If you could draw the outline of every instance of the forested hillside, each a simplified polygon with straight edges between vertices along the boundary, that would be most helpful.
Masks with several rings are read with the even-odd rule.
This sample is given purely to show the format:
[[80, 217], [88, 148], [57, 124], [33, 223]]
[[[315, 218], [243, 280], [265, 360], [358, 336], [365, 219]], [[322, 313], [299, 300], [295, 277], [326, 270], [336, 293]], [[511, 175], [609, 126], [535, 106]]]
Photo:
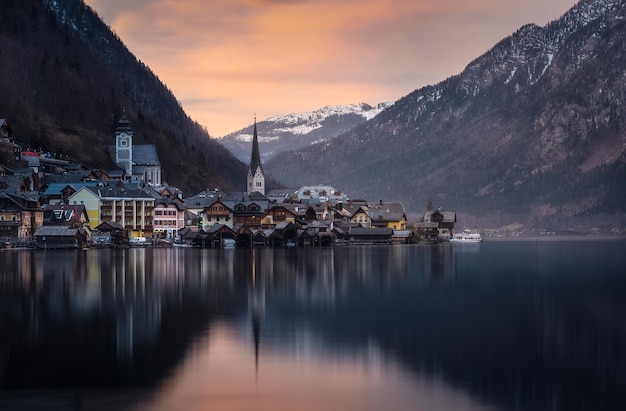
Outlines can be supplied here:
[[114, 167], [105, 147], [113, 143], [113, 131], [117, 120], [124, 112], [130, 120], [134, 131], [136, 144], [155, 144], [163, 167], [163, 179], [191, 194], [209, 187], [218, 186], [224, 189], [244, 190], [246, 166], [209, 136], [205, 129], [188, 117], [172, 93], [149, 68], [135, 58], [94, 12], [80, 0], [0, 0], [0, 117], [8, 120], [15, 139], [28, 147], [63, 154], [90, 167]]

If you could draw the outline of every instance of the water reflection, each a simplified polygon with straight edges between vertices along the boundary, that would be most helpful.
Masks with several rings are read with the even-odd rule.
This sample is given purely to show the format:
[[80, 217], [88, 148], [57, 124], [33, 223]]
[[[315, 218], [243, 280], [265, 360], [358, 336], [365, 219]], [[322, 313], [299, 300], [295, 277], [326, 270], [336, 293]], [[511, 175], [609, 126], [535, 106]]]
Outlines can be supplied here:
[[29, 409], [23, 404], [57, 404], [55, 409], [84, 409], [110, 401], [112, 408], [168, 409], [171, 404], [184, 404], [185, 409], [281, 409], [321, 409], [320, 391], [325, 393], [324, 409], [380, 409], [382, 404], [396, 408], [449, 409], [620, 409], [626, 402], [620, 388], [626, 383], [626, 327], [621, 319], [626, 315], [623, 241], [585, 244], [485, 243], [475, 246], [384, 246], [307, 249], [149, 249], [69, 251], [16, 251], [0, 253], [0, 402], [0, 408]]
[[213, 325], [210, 335], [198, 341], [197, 355], [188, 358], [186, 362], [153, 400], [142, 405], [148, 410], [172, 410], [185, 403], [187, 410], [246, 410], [250, 409], [273, 410], [380, 410], [392, 404], [394, 409], [405, 410], [413, 409], [436, 410], [488, 410], [489, 408], [472, 401], [462, 391], [451, 388], [441, 382], [408, 375], [399, 365], [372, 347], [369, 351], [365, 362], [362, 356], [331, 358], [317, 355], [306, 346], [300, 347], [297, 352], [289, 351], [262, 350], [260, 370], [254, 370], [253, 352], [243, 348], [241, 331], [230, 324], [219, 322]]

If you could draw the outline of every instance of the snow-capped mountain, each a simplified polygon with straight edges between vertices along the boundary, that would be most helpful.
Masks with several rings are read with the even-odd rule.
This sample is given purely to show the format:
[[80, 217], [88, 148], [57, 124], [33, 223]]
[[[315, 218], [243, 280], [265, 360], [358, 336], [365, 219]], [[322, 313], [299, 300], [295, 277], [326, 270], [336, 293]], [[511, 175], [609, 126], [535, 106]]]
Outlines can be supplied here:
[[[375, 106], [364, 103], [347, 105], [330, 105], [314, 111], [275, 116], [256, 123], [262, 162], [267, 161], [282, 152], [299, 149], [316, 143], [328, 141], [343, 133], [357, 125], [371, 119], [394, 103], [381, 103]], [[228, 135], [218, 140], [238, 158], [245, 163], [249, 163], [253, 128], [253, 124], [243, 129]]]
[[372, 120], [324, 144], [281, 154], [264, 165], [266, 173], [287, 186], [296, 187], [313, 181], [331, 185], [360, 198], [392, 198], [403, 202], [407, 209], [423, 209], [431, 197], [436, 203], [481, 217], [487, 223], [518, 221], [534, 224], [549, 221], [557, 227], [597, 216], [619, 216], [626, 221], [626, 0], [582, 0], [560, 18], [542, 27], [533, 24], [525, 25], [468, 64], [464, 71], [437, 84], [421, 88], [398, 100]]

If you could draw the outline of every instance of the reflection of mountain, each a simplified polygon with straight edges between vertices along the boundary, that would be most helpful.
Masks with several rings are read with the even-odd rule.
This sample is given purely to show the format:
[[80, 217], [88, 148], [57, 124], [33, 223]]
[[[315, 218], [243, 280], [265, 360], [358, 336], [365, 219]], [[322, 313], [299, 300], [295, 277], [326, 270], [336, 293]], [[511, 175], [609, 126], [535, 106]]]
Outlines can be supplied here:
[[[285, 284], [274, 282], [267, 292], [263, 326], [281, 334], [260, 342], [266, 348], [286, 353], [306, 346], [323, 351], [325, 356], [368, 355], [373, 345], [385, 355], [392, 356], [417, 374], [443, 381], [467, 391], [477, 398], [506, 409], [548, 409], [558, 403], [557, 409], [577, 410], [598, 409], [626, 409], [626, 396], [622, 388], [626, 383], [626, 329], [617, 313], [624, 313], [624, 289], [619, 270], [625, 262], [623, 257], [616, 261], [622, 243], [592, 252], [600, 263], [593, 263], [595, 276], [588, 276], [588, 251], [581, 251], [553, 257], [549, 250], [540, 260], [544, 266], [537, 270], [537, 262], [533, 257], [531, 243], [517, 252], [518, 244], [501, 244], [489, 254], [466, 248], [403, 248], [405, 267], [394, 274], [393, 268], [384, 269], [376, 264], [395, 249], [358, 248], [348, 251], [334, 248], [334, 297], [331, 304], [318, 304], [309, 297], [315, 286], [305, 288], [310, 292], [297, 294]], [[291, 283], [302, 283], [308, 277], [300, 270]]]

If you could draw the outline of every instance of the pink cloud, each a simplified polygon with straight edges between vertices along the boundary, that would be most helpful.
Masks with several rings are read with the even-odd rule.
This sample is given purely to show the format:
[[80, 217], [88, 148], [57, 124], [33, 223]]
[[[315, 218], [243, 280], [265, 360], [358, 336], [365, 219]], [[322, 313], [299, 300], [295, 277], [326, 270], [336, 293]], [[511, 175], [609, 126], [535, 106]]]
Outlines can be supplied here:
[[534, 22], [542, 25], [558, 17], [574, 4], [575, 0], [541, 1], [487, 0], [473, 1], [451, 0], [400, 2], [385, 0], [348, 0], [340, 2], [328, 0], [215, 0], [208, 2], [200, 0], [86, 0], [113, 28], [129, 48], [161, 78], [183, 103], [190, 116], [204, 125], [217, 137], [248, 125], [255, 111], [259, 118], [296, 111], [308, 111], [330, 104], [368, 102], [372, 104], [399, 98], [419, 87], [435, 83], [461, 71], [468, 63], [524, 24]]

